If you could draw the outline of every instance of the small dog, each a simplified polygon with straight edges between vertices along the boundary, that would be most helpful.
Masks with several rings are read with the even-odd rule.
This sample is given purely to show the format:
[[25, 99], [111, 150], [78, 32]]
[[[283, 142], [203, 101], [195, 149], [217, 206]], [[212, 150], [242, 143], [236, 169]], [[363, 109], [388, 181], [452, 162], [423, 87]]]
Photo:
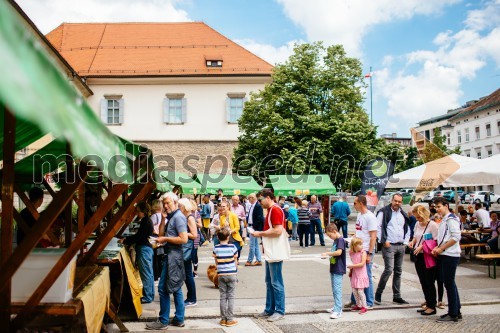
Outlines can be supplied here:
[[218, 288], [218, 275], [216, 265], [211, 264], [207, 269], [207, 276], [210, 281], [214, 283], [214, 287], [217, 288]]

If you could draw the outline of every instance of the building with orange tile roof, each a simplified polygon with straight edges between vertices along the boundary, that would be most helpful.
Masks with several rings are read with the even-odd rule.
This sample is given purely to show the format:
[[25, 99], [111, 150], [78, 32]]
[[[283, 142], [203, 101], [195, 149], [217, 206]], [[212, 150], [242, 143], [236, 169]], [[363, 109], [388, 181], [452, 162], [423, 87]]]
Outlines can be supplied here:
[[[176, 169], [188, 169], [188, 164], [200, 172], [211, 166], [211, 171], [231, 170], [231, 158], [239, 133], [237, 122], [245, 102], [252, 92], [256, 92], [270, 82], [273, 66], [201, 22], [179, 23], [64, 23], [46, 35], [54, 47], [85, 81], [95, 94], [88, 98], [89, 103], [114, 133], [127, 139], [146, 144], [158, 155], [164, 156], [171, 168], [174, 159]], [[184, 159], [191, 155], [189, 163]]]

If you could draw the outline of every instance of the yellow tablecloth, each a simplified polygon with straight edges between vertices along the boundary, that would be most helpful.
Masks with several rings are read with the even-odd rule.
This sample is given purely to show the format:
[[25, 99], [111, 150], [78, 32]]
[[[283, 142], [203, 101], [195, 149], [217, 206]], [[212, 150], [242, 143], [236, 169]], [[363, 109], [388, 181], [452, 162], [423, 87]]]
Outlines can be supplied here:
[[76, 297], [76, 299], [80, 299], [83, 303], [87, 332], [92, 333], [99, 333], [102, 327], [104, 315], [109, 306], [110, 296], [110, 284], [109, 267], [104, 267], [84, 288]]
[[142, 282], [138, 271], [133, 265], [129, 255], [125, 248], [122, 248], [119, 253], [120, 260], [121, 260], [125, 268], [126, 273], [128, 282], [129, 283], [132, 297], [134, 306], [138, 317], [140, 317], [142, 313], [141, 296], [142, 298]]

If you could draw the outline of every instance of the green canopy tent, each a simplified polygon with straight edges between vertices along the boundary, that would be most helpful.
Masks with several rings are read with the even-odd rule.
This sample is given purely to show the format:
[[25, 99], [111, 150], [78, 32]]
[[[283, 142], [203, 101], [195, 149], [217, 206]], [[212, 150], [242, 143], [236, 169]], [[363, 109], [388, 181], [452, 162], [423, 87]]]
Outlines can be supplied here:
[[330, 180], [329, 176], [324, 174], [317, 175], [270, 175], [268, 184], [265, 186], [273, 188], [275, 195], [280, 196], [314, 195], [324, 195], [335, 194], [336, 190]]
[[203, 193], [201, 184], [185, 173], [177, 171], [163, 171], [159, 174], [165, 179], [173, 186], [179, 186], [183, 194], [193, 194], [195, 195]]
[[225, 195], [246, 195], [260, 191], [262, 187], [250, 176], [243, 176], [235, 174], [228, 175], [218, 174], [196, 174], [195, 178], [201, 185], [203, 193], [216, 193], [218, 189], [222, 189]]
[[[113, 180], [131, 182], [132, 178], [129, 167], [124, 163], [117, 163], [120, 156], [125, 156], [124, 146], [99, 119], [84, 99], [68, 80], [66, 76], [40, 43], [39, 37], [34, 35], [7, 1], [0, 1], [0, 8], [0, 71], [0, 118], [3, 125], [6, 107], [16, 118], [16, 134], [15, 147], [16, 151], [25, 147], [48, 133], [65, 140], [70, 146], [72, 155], [84, 161], [90, 160], [97, 155], [102, 161], [102, 169], [105, 175]], [[0, 139], [0, 147], [3, 147], [4, 129], [2, 125]], [[0, 156], [4, 157], [2, 148], [0, 148]]]

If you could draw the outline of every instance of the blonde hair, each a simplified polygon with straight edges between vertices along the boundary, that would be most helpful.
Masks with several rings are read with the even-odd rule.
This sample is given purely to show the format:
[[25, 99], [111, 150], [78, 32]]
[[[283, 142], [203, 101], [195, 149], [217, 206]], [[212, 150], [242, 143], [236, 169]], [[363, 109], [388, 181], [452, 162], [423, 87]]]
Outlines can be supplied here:
[[301, 205], [303, 207], [308, 205], [308, 201], [306, 200], [302, 200]]
[[353, 252], [357, 252], [356, 249], [357, 245], [362, 245], [363, 243], [362, 239], [357, 237], [353, 237], [351, 240], [350, 247], [350, 251]]
[[152, 210], [155, 211], [162, 210], [163, 208], [163, 206], [160, 200], [156, 199], [152, 201]]
[[191, 199], [190, 198], [190, 202], [192, 206], [192, 210], [190, 211], [194, 212], [196, 211], [198, 206], [195, 200]]
[[183, 206], [187, 212], [188, 211], [191, 212], [193, 210], [192, 207], [190, 200], [186, 198], [181, 198], [180, 200], [179, 198], [178, 204]]
[[429, 221], [430, 215], [430, 211], [425, 207], [421, 205], [414, 206], [412, 210], [414, 215], [419, 217], [425, 221], [425, 222]]

